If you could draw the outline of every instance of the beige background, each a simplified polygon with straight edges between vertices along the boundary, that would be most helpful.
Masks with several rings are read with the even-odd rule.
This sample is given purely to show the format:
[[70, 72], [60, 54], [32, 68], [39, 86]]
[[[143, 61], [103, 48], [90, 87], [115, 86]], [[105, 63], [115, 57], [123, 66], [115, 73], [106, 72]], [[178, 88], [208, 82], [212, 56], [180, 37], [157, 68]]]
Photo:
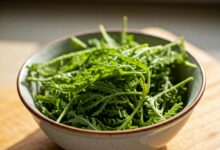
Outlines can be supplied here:
[[33, 52], [37, 50], [38, 46], [38, 44], [33, 42], [25, 42], [7, 41], [0, 41], [0, 53], [1, 51], [0, 58], [0, 89], [11, 85], [15, 85], [18, 72], [21, 66], [24, 62]]

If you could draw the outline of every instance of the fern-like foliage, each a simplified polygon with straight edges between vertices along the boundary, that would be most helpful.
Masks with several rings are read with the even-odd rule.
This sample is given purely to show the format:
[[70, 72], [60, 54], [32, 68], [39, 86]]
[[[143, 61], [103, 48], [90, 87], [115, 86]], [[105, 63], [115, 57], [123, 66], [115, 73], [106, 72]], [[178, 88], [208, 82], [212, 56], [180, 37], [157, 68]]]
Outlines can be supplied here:
[[127, 20], [125, 16], [122, 31], [120, 39], [113, 37], [105, 31], [104, 25], [100, 27], [101, 38], [92, 38], [87, 41], [83, 41], [74, 36], [70, 39], [73, 45], [73, 50], [77, 51], [62, 55], [47, 62], [38, 63], [28, 66], [28, 75], [26, 79], [28, 87], [32, 93], [36, 106], [43, 114], [59, 123], [67, 124], [71, 126], [93, 130], [119, 130], [132, 129], [150, 125], [172, 117], [182, 110], [185, 103], [187, 103], [185, 95], [187, 94], [187, 83], [191, 82], [193, 78], [189, 77], [182, 81], [179, 81], [175, 69], [180, 65], [184, 65], [187, 67], [195, 67], [195, 65], [187, 61], [187, 54], [184, 45], [183, 38], [176, 42], [172, 42], [165, 45], [160, 45], [152, 46], [147, 42], [139, 44], [135, 39], [135, 36], [126, 32]]

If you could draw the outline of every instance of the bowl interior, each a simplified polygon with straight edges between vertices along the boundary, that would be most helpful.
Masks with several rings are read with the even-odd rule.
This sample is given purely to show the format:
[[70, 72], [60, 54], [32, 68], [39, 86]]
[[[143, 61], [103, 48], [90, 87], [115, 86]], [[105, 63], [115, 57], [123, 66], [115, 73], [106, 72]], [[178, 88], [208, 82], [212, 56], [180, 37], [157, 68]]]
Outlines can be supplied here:
[[[27, 87], [22, 84], [24, 82], [27, 75], [27, 66], [32, 64], [35, 63], [44, 62], [63, 54], [75, 51], [76, 49], [74, 48], [70, 39], [70, 37], [68, 37], [51, 44], [44, 48], [28, 59], [22, 68], [20, 74], [18, 78], [18, 88], [19, 88], [24, 101], [34, 110], [40, 113], [35, 106], [33, 99]], [[188, 91], [186, 97], [185, 105], [187, 106], [183, 109], [185, 109], [190, 105], [199, 93], [202, 87], [203, 81], [203, 77], [202, 70], [199, 64], [191, 54], [188, 54], [188, 60], [193, 63], [197, 65], [197, 68], [193, 69], [188, 67], [183, 66], [179, 66], [177, 70], [175, 72], [178, 78], [177, 80], [182, 80], [190, 76], [194, 76], [194, 81], [189, 83], [188, 86]], [[152, 46], [161, 44], [162, 45], [170, 42], [166, 40], [156, 37], [141, 33], [133, 32], [128, 32], [131, 33], [135, 36], [135, 40], [139, 42], [140, 43], [148, 43]], [[100, 38], [100, 33], [96, 32], [93, 33], [76, 36], [83, 41], [87, 41], [90, 38]], [[117, 40], [118, 38], [118, 41], [121, 35], [120, 32], [109, 32], [109, 34]]]

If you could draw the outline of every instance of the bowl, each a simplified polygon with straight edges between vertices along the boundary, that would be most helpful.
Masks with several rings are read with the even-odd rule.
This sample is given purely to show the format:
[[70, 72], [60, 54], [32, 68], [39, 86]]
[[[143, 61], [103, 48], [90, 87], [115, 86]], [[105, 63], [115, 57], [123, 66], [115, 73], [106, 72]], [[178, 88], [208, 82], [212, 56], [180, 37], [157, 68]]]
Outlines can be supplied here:
[[[40, 127], [46, 134], [50, 138], [57, 144], [64, 149], [85, 150], [92, 150], [90, 149], [99, 150], [121, 150], [136, 149], [140, 150], [145, 149], [157, 149], [166, 145], [180, 130], [188, 120], [193, 110], [200, 100], [203, 94], [205, 87], [205, 77], [203, 69], [197, 60], [188, 52], [188, 60], [197, 65], [195, 69], [179, 66], [176, 72], [179, 78], [183, 79], [191, 75], [194, 79], [188, 86], [187, 99], [189, 100], [183, 110], [173, 117], [165, 121], [148, 126], [139, 128], [120, 131], [95, 131], [73, 127], [57, 123], [43, 115], [36, 107], [29, 91], [23, 84], [27, 75], [27, 65], [34, 63], [47, 61], [62, 54], [72, 51], [74, 48], [71, 43], [71, 35], [60, 39], [46, 46], [29, 58], [22, 67], [19, 73], [17, 81], [17, 87], [20, 98], [25, 106], [30, 112]], [[134, 35], [136, 40], [140, 43], [148, 42], [152, 46], [160, 44], [165, 44], [171, 41], [143, 33], [138, 31], [127, 31]], [[84, 41], [92, 37], [100, 38], [101, 34], [97, 31], [93, 32], [90, 32], [73, 35]], [[120, 36], [121, 32], [118, 30], [107, 32], [117, 40]]]

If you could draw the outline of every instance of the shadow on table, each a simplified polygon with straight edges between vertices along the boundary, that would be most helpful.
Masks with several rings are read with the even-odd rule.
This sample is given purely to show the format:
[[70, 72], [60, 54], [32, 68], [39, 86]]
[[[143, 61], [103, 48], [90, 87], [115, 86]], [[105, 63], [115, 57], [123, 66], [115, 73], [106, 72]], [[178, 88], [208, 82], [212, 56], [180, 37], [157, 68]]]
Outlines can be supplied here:
[[[61, 150], [63, 149], [58, 146], [51, 140], [39, 129], [37, 129], [37, 130], [30, 134], [26, 137], [17, 143], [7, 149], [8, 150], [40, 150], [49, 150], [47, 149], [56, 150]], [[168, 150], [166, 146], [160, 149], [158, 150]]]
[[17, 143], [7, 149], [10, 150], [31, 150], [29, 149], [34, 150], [45, 150], [49, 149], [56, 150], [63, 150], [58, 146], [51, 140], [39, 129], [30, 134], [26, 137]]
[[160, 150], [168, 150], [167, 146], [165, 146], [159, 149]]

